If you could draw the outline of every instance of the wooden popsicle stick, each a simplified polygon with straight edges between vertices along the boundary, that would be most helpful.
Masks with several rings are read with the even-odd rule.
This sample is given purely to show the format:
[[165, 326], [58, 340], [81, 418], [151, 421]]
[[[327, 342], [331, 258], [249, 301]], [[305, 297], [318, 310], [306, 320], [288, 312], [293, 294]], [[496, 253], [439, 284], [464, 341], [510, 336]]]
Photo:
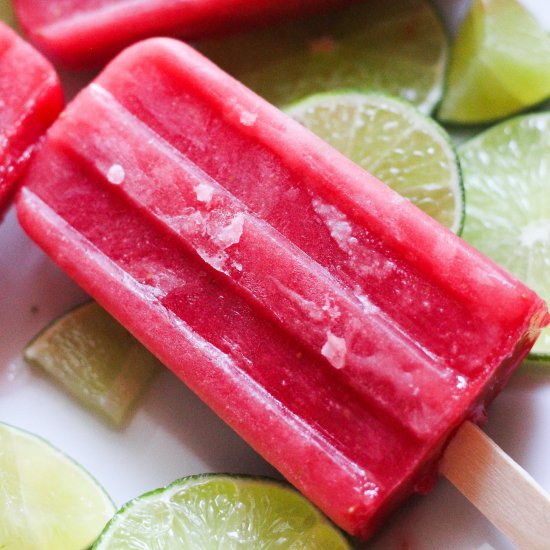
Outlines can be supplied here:
[[440, 466], [440, 472], [486, 516], [491, 522], [514, 542], [521, 550], [550, 550], [550, 497], [534, 480], [529, 474], [516, 463], [473, 423], [467, 421], [462, 425], [446, 450]]

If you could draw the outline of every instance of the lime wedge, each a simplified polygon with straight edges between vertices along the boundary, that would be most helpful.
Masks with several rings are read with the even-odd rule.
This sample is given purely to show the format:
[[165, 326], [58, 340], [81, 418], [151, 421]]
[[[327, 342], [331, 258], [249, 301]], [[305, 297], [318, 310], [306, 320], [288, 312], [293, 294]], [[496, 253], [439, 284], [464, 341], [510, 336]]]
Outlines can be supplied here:
[[539, 103], [550, 96], [550, 38], [534, 17], [516, 0], [473, 0], [471, 7], [459, 31], [452, 49], [446, 92], [437, 116], [445, 122], [470, 124], [486, 122], [505, 117]]
[[114, 505], [104, 491], [90, 475], [72, 460], [44, 440], [22, 430], [0, 423], [0, 547], [4, 550], [83, 550], [92, 544], [114, 512]]
[[456, 232], [461, 231], [464, 211], [464, 196], [458, 159], [449, 137], [440, 126], [405, 102], [380, 95], [348, 91], [314, 95], [286, 109], [287, 113], [326, 141], [349, 158], [390, 186], [444, 225]]
[[70, 393], [89, 408], [118, 426], [123, 425], [160, 364], [133, 336], [94, 302], [89, 302], [71, 311], [55, 321], [35, 337], [24, 350], [24, 359], [32, 365], [38, 366], [50, 375]]
[[200, 43], [199, 49], [224, 69], [275, 105], [283, 106], [314, 93], [341, 88], [349, 88], [378, 91], [401, 97], [415, 104], [425, 113], [430, 113], [441, 97], [448, 52], [448, 43], [443, 25], [427, 0], [369, 0], [327, 14], [231, 37]]
[[93, 550], [123, 550], [157, 548], [165, 550], [262, 549], [339, 550], [350, 549], [347, 539], [307, 500], [288, 485], [270, 479], [218, 474], [207, 474], [183, 478], [164, 488], [148, 493], [129, 502], [112, 519], [94, 546]]
[[[466, 193], [466, 218], [463, 236], [469, 242], [513, 273], [531, 287], [545, 300], [550, 301], [550, 197], [550, 113], [523, 116], [501, 123], [461, 146], [459, 152], [463, 170]], [[550, 359], [550, 329], [546, 327], [533, 349], [533, 354], [542, 359]]]

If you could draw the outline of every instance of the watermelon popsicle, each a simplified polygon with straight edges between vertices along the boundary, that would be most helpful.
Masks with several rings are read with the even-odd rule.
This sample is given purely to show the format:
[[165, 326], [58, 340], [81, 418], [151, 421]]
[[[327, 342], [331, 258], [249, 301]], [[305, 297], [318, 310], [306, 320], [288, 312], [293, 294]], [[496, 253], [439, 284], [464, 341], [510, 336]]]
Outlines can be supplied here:
[[0, 22], [0, 216], [5, 210], [13, 194], [16, 180], [27, 162], [33, 147], [61, 111], [63, 106], [63, 96], [60, 84], [53, 67], [44, 58], [7, 26]]
[[15, 0], [14, 4], [19, 22], [32, 41], [53, 59], [65, 65], [76, 66], [96, 65], [99, 61], [106, 60], [126, 46], [140, 39], [160, 35], [194, 39], [225, 34], [250, 27], [261, 26], [284, 20], [319, 12], [358, 0], [39, 0]]
[[153, 39], [128, 48], [75, 100], [48, 133], [48, 137], [26, 173], [18, 200], [18, 215], [25, 230], [70, 275], [147, 346], [259, 452], [343, 528], [358, 537], [368, 537], [391, 510], [411, 492], [428, 490], [445, 444], [465, 419], [482, 419], [485, 404], [495, 396], [530, 349], [539, 330], [549, 320], [545, 305], [534, 293], [412, 205], [182, 43], [168, 39]]

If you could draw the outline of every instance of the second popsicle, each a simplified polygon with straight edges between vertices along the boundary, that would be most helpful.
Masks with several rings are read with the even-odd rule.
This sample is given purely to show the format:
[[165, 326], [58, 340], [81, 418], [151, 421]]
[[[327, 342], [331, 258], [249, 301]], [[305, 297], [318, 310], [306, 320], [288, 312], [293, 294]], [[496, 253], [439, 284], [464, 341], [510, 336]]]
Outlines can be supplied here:
[[231, 33], [242, 29], [270, 24], [279, 21], [320, 12], [342, 5], [349, 4], [356, 0], [103, 0], [14, 0], [17, 17], [21, 25], [35, 45], [57, 62], [71, 66], [97, 65], [106, 61], [123, 48], [140, 39], [155, 36], [175, 36], [187, 39], [194, 39]]
[[49, 62], [45, 59], [10, 28], [0, 22], [0, 217], [9, 205], [14, 193], [17, 180], [28, 161], [33, 149], [46, 130], [62, 110], [64, 101], [60, 82], [54, 69]]

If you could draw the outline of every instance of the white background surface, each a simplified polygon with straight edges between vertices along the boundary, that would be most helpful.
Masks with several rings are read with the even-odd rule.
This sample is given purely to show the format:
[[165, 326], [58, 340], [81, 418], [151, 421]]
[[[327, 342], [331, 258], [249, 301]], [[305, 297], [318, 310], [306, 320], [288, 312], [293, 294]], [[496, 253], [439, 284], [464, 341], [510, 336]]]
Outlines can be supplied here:
[[[121, 431], [111, 429], [74, 402], [47, 379], [24, 365], [20, 356], [24, 344], [50, 320], [84, 299], [85, 295], [56, 268], [21, 232], [12, 209], [0, 227], [0, 420], [40, 434], [80, 462], [102, 483], [118, 505], [135, 496], [189, 474], [210, 471], [217, 471], [277, 475], [274, 471], [197, 399], [169, 372], [163, 372], [154, 382], [129, 426]], [[377, 538], [365, 547], [380, 550], [457, 550], [487, 548], [506, 550], [513, 548], [474, 508], [443, 479], [436, 489], [427, 497], [415, 497], [394, 516]], [[492, 407], [487, 432], [550, 492], [550, 376], [532, 373], [517, 375]], [[454, 26], [468, 2], [439, 0], [441, 11]], [[550, 29], [550, 3], [546, 0], [527, 0], [527, 4], [540, 16], [546, 27]]]

